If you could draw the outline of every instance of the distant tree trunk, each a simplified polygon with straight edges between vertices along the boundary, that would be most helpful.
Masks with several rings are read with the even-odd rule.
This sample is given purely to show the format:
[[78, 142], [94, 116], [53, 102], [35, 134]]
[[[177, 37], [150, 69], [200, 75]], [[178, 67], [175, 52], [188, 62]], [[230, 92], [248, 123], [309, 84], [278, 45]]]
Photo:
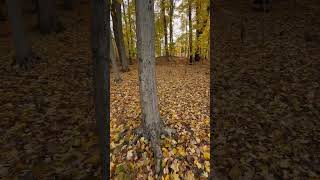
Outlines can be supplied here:
[[200, 61], [200, 48], [199, 44], [200, 44], [199, 42], [200, 32], [199, 28], [200, 24], [200, 6], [201, 6], [199, 1], [196, 1], [196, 21], [197, 25], [196, 28], [197, 26], [196, 31], [196, 39], [195, 41], [196, 45], [195, 60], [196, 62]]
[[134, 57], [133, 47], [134, 45], [133, 38], [132, 25], [131, 16], [131, 12], [129, 4], [129, 0], [127, 0], [128, 8], [128, 18], [129, 30], [130, 46], [128, 48], [130, 49], [132, 57]]
[[92, 53], [93, 65], [93, 78], [94, 94], [95, 116], [97, 128], [99, 136], [99, 143], [101, 152], [102, 166], [102, 179], [105, 180], [109, 179], [109, 149], [109, 145], [110, 141], [107, 137], [109, 136], [110, 120], [109, 107], [110, 109], [110, 81], [109, 79], [110, 75], [110, 71], [109, 67], [110, 63], [110, 24], [110, 6], [106, 5], [110, 3], [109, 0], [91, 0], [92, 12], [92, 18], [91, 22], [92, 27], [91, 38]]
[[52, 32], [61, 32], [63, 29], [60, 22], [59, 22], [57, 17], [56, 14], [55, 0], [38, 0], [39, 11], [38, 12], [38, 20], [40, 32], [44, 34], [48, 34]]
[[130, 47], [130, 43], [128, 29], [128, 22], [126, 18], [125, 5], [124, 1], [123, 3], [123, 13], [124, 17], [125, 25], [127, 32], [124, 34], [126, 34], [127, 44], [128, 54], [129, 64], [133, 65], [131, 64], [133, 64], [132, 61], [132, 57]]
[[158, 105], [158, 101], [156, 85], [155, 58], [155, 38], [154, 9], [154, 1], [152, 0], [144, 1], [146, 0], [136, 0], [136, 15], [137, 37], [138, 58], [139, 70], [139, 80], [140, 100], [142, 111], [142, 118], [141, 127], [137, 129], [137, 133], [144, 136], [151, 141], [151, 146], [154, 154], [155, 162], [155, 167], [156, 173], [160, 173], [160, 169], [162, 154], [160, 143], [160, 138], [161, 132], [170, 135], [173, 130], [164, 128], [164, 124], [160, 118], [160, 114]]
[[170, 39], [170, 43], [169, 48], [170, 46], [169, 55], [172, 56], [173, 54], [173, 48], [174, 50], [173, 43], [173, 19], [174, 5], [174, 1], [172, 0], [170, 0], [170, 4], [169, 19], [169, 23]]
[[187, 57], [189, 57], [188, 42], [188, 16], [186, 13], [185, 24], [186, 22], [185, 31], [185, 35], [186, 33], [185, 40], [186, 40], [185, 43], [185, 57], [189, 58]]
[[167, 23], [166, 19], [165, 6], [165, 0], [161, 0], [161, 12], [163, 19], [164, 32], [165, 44], [165, 56], [168, 57], [169, 55], [168, 47], [167, 32]]
[[112, 39], [110, 37], [110, 55], [111, 63], [115, 76], [115, 81], [117, 82], [121, 82], [122, 80], [120, 76], [120, 75], [116, 59], [117, 57], [116, 55], [117, 51], [116, 46]]
[[192, 13], [191, 9], [192, 11], [191, 4], [192, 6], [191, 1], [192, 0], [189, 0], [188, 3], [188, 12], [189, 28], [189, 64], [192, 64], [193, 62], [192, 47]]
[[129, 68], [127, 60], [125, 47], [124, 42], [122, 26], [122, 25], [121, 4], [116, 0], [112, 0], [112, 12], [113, 28], [115, 39], [117, 45], [118, 51], [120, 58], [122, 66], [122, 70], [125, 72], [129, 71]]
[[71, 10], [73, 10], [74, 4], [74, 0], [64, 0], [64, 9]]
[[17, 64], [22, 68], [27, 69], [29, 68], [33, 61], [33, 55], [31, 45], [26, 35], [25, 28], [23, 24], [22, 15], [22, 6], [21, 8], [20, 0], [7, 0], [8, 16], [11, 26], [13, 41], [15, 52], [16, 57], [12, 64], [12, 65]]

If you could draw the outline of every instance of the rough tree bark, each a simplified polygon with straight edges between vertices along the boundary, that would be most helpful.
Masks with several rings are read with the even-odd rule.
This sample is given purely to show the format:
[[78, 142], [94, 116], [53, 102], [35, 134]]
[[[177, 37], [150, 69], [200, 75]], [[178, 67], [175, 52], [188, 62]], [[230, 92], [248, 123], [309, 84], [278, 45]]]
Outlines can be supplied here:
[[122, 66], [122, 71], [126, 72], [129, 71], [128, 61], [127, 60], [125, 47], [124, 42], [122, 26], [122, 25], [121, 4], [116, 0], [112, 0], [112, 6], [111, 4], [112, 10], [112, 12], [113, 28], [115, 39], [117, 46], [120, 59]]
[[174, 0], [170, 0], [169, 18], [169, 31], [170, 35], [169, 39], [170, 43], [169, 48], [169, 55], [172, 56], [173, 54], [173, 48], [174, 50], [173, 43], [173, 20], [174, 4]]
[[6, 2], [8, 10], [8, 16], [11, 26], [13, 38], [13, 42], [16, 56], [12, 64], [10, 65], [14, 65], [16, 64], [20, 66], [20, 68], [27, 69], [29, 69], [36, 57], [34, 55], [32, 51], [31, 45], [26, 35], [25, 28], [23, 24], [22, 15], [22, 8], [20, 2], [20, 0], [6, 0]]
[[56, 11], [55, 2], [54, 0], [38, 0], [38, 20], [40, 32], [44, 34], [48, 34], [52, 32], [61, 32], [63, 29], [62, 25], [59, 21], [56, 15]]
[[165, 4], [165, 0], [161, 0], [161, 12], [163, 20], [164, 35], [165, 41], [165, 56], [168, 57], [169, 55], [168, 47], [167, 32], [167, 23], [166, 19], [165, 6], [166, 8]]
[[188, 0], [188, 12], [189, 28], [189, 64], [192, 64], [193, 62], [192, 47], [192, 10], [191, 12], [192, 8], [192, 4], [191, 0]]
[[151, 141], [151, 145], [153, 150], [155, 161], [155, 167], [156, 173], [160, 173], [160, 166], [162, 157], [162, 153], [160, 145], [160, 137], [161, 133], [169, 135], [175, 130], [165, 128], [163, 122], [160, 118], [160, 114], [158, 105], [158, 101], [156, 85], [155, 62], [155, 39], [154, 35], [155, 30], [154, 17], [154, 1], [152, 0], [147, 1], [143, 0], [136, 0], [136, 15], [137, 37], [137, 43], [139, 71], [139, 80], [140, 100], [142, 111], [142, 118], [141, 127], [137, 129], [137, 133], [144, 136]]
[[[128, 31], [124, 34], [126, 34], [127, 43], [128, 55], [129, 64], [133, 65], [131, 64], [133, 64], [132, 59], [131, 51], [130, 46], [129, 34]], [[123, 1], [123, 10], [125, 25], [127, 31], [128, 29], [128, 20], [126, 18], [125, 4]]]
[[116, 55], [118, 51], [117, 52], [116, 46], [113, 40], [113, 39], [110, 38], [110, 55], [111, 63], [115, 76], [115, 82], [117, 82], [117, 83], [122, 81], [122, 79], [121, 79], [117, 63], [116, 59], [119, 57]]
[[99, 136], [99, 143], [101, 152], [102, 166], [102, 179], [105, 180], [109, 179], [109, 152], [109, 148], [110, 138], [106, 138], [109, 136], [110, 120], [109, 107], [110, 109], [110, 79], [109, 81], [110, 73], [109, 65], [110, 63], [110, 34], [110, 6], [106, 5], [110, 3], [109, 0], [91, 0], [92, 12], [92, 17], [91, 24], [92, 28], [91, 37], [92, 54], [93, 64], [93, 76], [94, 96], [95, 116], [97, 128]]

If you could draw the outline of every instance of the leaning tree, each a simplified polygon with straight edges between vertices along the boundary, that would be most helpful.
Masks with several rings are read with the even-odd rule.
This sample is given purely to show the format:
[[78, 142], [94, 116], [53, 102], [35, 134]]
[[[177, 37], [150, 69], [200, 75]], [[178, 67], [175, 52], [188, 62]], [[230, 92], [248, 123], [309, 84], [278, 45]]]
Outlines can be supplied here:
[[174, 131], [173, 129], [166, 128], [163, 122], [160, 118], [156, 85], [155, 60], [155, 41], [154, 6], [154, 1], [152, 0], [144, 1], [146, 0], [136, 0], [136, 13], [137, 41], [139, 81], [140, 99], [141, 106], [142, 110], [142, 119], [141, 126], [136, 130], [137, 134], [145, 137], [150, 140], [155, 160], [155, 167], [156, 173], [160, 173], [160, 166], [162, 157], [162, 153], [160, 145], [160, 135], [163, 134], [167, 135], [171, 135]]
[[125, 72], [129, 71], [128, 61], [126, 55], [126, 51], [124, 41], [123, 31], [122, 24], [121, 3], [118, 1], [120, 0], [112, 0], [111, 9], [112, 7], [111, 11], [113, 23], [113, 28], [116, 44], [117, 44], [118, 52], [121, 62], [122, 66], [122, 70]]

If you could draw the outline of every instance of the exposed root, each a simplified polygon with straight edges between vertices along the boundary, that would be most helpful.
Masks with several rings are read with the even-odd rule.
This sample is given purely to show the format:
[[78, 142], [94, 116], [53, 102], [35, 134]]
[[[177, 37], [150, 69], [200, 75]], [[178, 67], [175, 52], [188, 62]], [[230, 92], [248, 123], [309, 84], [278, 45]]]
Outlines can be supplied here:
[[165, 128], [163, 123], [162, 120], [160, 124], [156, 129], [152, 128], [147, 128], [143, 126], [141, 126], [135, 129], [134, 131], [136, 135], [137, 135], [135, 139], [133, 139], [132, 144], [135, 144], [140, 137], [142, 137], [142, 136], [151, 141], [151, 145], [153, 152], [155, 160], [155, 171], [158, 176], [161, 170], [161, 162], [163, 157], [161, 147], [160, 138], [161, 134], [172, 137], [172, 134], [176, 132], [176, 130], [169, 128]]
[[172, 135], [172, 134], [176, 133], [176, 130], [171, 128], [164, 128], [163, 127], [162, 132], [161, 134], [171, 137]]
[[11, 67], [18, 66], [20, 69], [27, 70], [31, 69], [32, 65], [33, 65], [40, 62], [40, 57], [37, 56], [33, 53], [30, 54], [32, 55], [19, 59], [18, 59], [15, 57], [13, 58], [13, 62], [11, 63]]
[[122, 81], [122, 79], [120, 78], [116, 78], [114, 79], [115, 83], [121, 83]]

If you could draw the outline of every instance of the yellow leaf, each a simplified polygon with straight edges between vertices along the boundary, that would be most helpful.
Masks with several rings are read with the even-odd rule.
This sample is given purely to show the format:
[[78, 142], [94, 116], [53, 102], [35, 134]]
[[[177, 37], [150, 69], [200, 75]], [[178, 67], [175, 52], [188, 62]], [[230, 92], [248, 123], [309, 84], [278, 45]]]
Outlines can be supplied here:
[[183, 149], [185, 148], [178, 147], [178, 151], [181, 156], [185, 156], [186, 154], [185, 150]]
[[169, 157], [169, 153], [167, 149], [166, 148], [162, 148], [163, 155], [166, 159], [167, 158]]
[[203, 154], [205, 160], [210, 160], [210, 154], [206, 152], [204, 153]]
[[202, 169], [202, 165], [196, 160], [194, 160], [194, 164], [196, 164], [196, 166], [200, 169]]
[[163, 180], [169, 180], [170, 179], [169, 175], [166, 175], [165, 178], [162, 177]]
[[175, 160], [170, 166], [171, 170], [172, 168], [174, 172], [178, 172], [179, 170], [179, 165]]
[[188, 171], [185, 177], [185, 180], [194, 180], [194, 178], [195, 180], [194, 175], [192, 171]]
[[205, 166], [206, 172], [210, 172], [210, 165], [209, 161], [205, 161], [204, 165], [205, 163]]
[[175, 173], [171, 175], [173, 180], [180, 180], [179, 175]]

